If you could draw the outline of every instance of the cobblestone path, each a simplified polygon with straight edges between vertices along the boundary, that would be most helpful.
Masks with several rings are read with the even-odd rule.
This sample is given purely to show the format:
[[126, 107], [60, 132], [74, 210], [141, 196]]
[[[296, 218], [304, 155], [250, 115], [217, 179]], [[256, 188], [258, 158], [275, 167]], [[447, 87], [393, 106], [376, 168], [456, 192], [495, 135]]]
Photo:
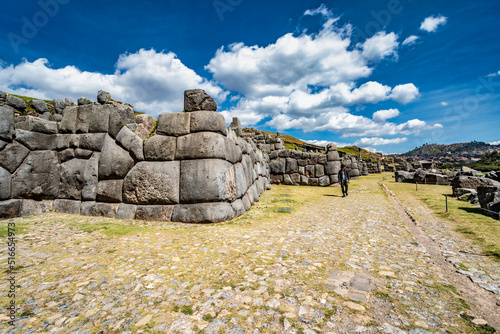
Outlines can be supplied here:
[[[8, 285], [3, 278], [0, 295], [1, 321], [0, 333], [327, 333], [472, 333], [478, 329], [489, 329], [462, 297], [451, 282], [436, 265], [424, 246], [419, 243], [376, 181], [354, 181], [349, 197], [341, 198], [339, 188], [318, 189], [318, 199], [272, 221], [235, 222], [215, 225], [190, 225], [124, 221], [48, 213], [36, 216], [5, 220], [0, 223], [14, 222], [26, 230], [17, 240], [19, 266], [17, 276], [17, 318], [14, 326], [7, 325]], [[465, 255], [457, 251], [463, 240], [443, 230], [426, 227], [441, 244], [449, 246], [448, 257]], [[265, 206], [266, 201], [281, 200], [290, 188], [276, 186], [263, 196], [260, 205]], [[492, 280], [499, 280], [497, 268], [493, 265], [487, 276]], [[4, 241], [1, 263], [6, 267], [6, 245]], [[117, 232], [107, 233], [106, 224], [119, 227]]]

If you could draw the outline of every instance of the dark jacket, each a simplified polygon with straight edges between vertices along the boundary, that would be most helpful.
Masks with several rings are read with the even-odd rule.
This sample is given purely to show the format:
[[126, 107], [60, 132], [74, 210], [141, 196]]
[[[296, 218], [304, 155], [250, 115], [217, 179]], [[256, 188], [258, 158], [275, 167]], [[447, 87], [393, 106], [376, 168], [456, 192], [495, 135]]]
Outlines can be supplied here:
[[349, 173], [346, 168], [345, 172], [346, 176], [346, 180], [343, 180], [343, 176], [344, 174], [342, 170], [339, 171], [338, 175], [338, 179], [339, 183], [346, 182], [348, 182], [350, 179]]

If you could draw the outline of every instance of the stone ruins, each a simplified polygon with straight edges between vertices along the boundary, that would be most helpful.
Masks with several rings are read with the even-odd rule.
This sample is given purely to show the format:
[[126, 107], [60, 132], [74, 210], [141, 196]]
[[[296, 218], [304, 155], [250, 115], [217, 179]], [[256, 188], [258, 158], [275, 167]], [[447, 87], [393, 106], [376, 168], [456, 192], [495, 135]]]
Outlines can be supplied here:
[[[237, 117], [227, 129], [223, 115], [216, 112], [217, 104], [202, 89], [185, 91], [183, 112], [161, 114], [157, 119], [150, 115], [135, 113], [132, 106], [112, 100], [108, 92], [99, 91], [96, 104], [85, 98], [80, 98], [77, 106], [70, 100], [53, 100], [51, 106], [40, 100], [30, 101], [28, 107], [23, 99], [1, 93], [0, 98], [0, 218], [30, 215], [50, 211], [94, 216], [193, 223], [206, 223], [227, 221], [245, 213], [272, 184], [327, 186], [335, 183], [342, 162], [346, 165], [353, 179], [371, 172], [378, 173], [382, 171], [380, 163], [359, 161], [355, 158], [341, 159], [335, 145], [331, 144], [324, 148], [311, 145], [305, 150], [316, 150], [322, 154], [286, 149], [280, 135], [274, 137], [262, 132], [244, 133]], [[24, 110], [29, 107], [33, 111], [32, 115]]]

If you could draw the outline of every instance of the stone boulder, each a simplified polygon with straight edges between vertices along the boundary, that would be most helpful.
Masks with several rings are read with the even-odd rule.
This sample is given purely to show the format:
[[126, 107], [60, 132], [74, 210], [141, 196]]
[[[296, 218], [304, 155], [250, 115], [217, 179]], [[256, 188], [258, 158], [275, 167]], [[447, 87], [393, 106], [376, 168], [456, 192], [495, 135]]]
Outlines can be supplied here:
[[10, 173], [5, 169], [0, 167], [0, 201], [6, 200], [11, 198], [11, 182], [12, 178]]
[[78, 106], [91, 104], [92, 103], [88, 98], [82, 97], [77, 100], [77, 102]]
[[171, 221], [172, 214], [174, 207], [173, 205], [140, 205], [142, 206], [137, 206], [135, 216], [136, 219], [143, 220], [166, 221]]
[[74, 200], [56, 199], [54, 202], [54, 211], [57, 212], [65, 213], [70, 214], [80, 214], [81, 206], [81, 202], [79, 201]]
[[84, 185], [84, 169], [86, 164], [86, 160], [78, 159], [73, 159], [66, 162], [62, 163], [60, 167], [59, 198], [66, 199], [81, 200], [82, 196], [81, 191]]
[[128, 152], [122, 148], [108, 135], [106, 135], [100, 157], [98, 169], [99, 173], [99, 180], [112, 179], [123, 179], [134, 166], [134, 161]]
[[37, 113], [42, 114], [46, 112], [48, 112], [48, 107], [46, 103], [42, 100], [30, 100], [29, 103]]
[[65, 104], [62, 100], [58, 99], [53, 99], [52, 103], [54, 107], [56, 114], [58, 114], [62, 115], [62, 113], [66, 105]]
[[285, 174], [286, 170], [286, 159], [284, 158], [278, 158], [270, 161], [269, 165], [270, 171], [271, 169], [271, 174]]
[[107, 133], [109, 130], [109, 123], [110, 115], [111, 111], [114, 107], [110, 105], [90, 105], [90, 114], [88, 117], [88, 132], [93, 133]]
[[7, 141], [11, 141], [13, 139], [15, 131], [14, 124], [14, 110], [11, 106], [2, 105], [0, 108], [0, 139]]
[[0, 166], [1, 166], [11, 173], [14, 173], [18, 167], [19, 167], [26, 157], [30, 152], [30, 150], [18, 142], [14, 141], [14, 142], [6, 146], [4, 150], [0, 152], [1, 159], [0, 160]]
[[36, 150], [48, 150], [52, 149], [54, 137], [58, 135], [52, 135], [29, 131], [18, 129], [16, 129], [15, 133], [15, 137], [16, 141], [17, 141], [33, 151]]
[[489, 179], [491, 179], [495, 181], [500, 182], [500, 170], [498, 171], [492, 171], [486, 174], [485, 177]]
[[452, 187], [454, 196], [456, 193], [455, 189], [460, 188], [465, 188], [477, 190], [479, 186], [493, 186], [500, 185], [500, 183], [491, 179], [483, 177], [479, 177], [469, 176], [457, 175], [451, 182]]
[[211, 132], [200, 132], [196, 133], [193, 133], [183, 136], [177, 138], [177, 147], [175, 156], [176, 160], [198, 159], [211, 158], [226, 159], [226, 148], [225, 137], [219, 134]]
[[59, 131], [59, 132], [64, 133], [76, 133], [76, 125], [78, 114], [78, 108], [75, 106], [68, 106], [63, 110], [62, 115], [62, 120], [58, 123]]
[[82, 134], [77, 138], [79, 138], [79, 142], [78, 147], [82, 149], [94, 151], [102, 151], [105, 141], [106, 137], [110, 137], [105, 133], [90, 133], [88, 134]]
[[174, 137], [159, 135], [155, 135], [151, 137], [144, 140], [144, 156], [146, 160], [159, 161], [169, 161], [174, 160], [175, 156], [176, 149], [177, 143], [177, 139]]
[[225, 124], [225, 119], [223, 115], [214, 111], [206, 110], [202, 110], [196, 111], [190, 113], [190, 133], [203, 132], [207, 131], [219, 133], [225, 136], [227, 135], [227, 130]]
[[4, 201], [0, 201], [0, 218], [8, 218], [19, 217], [20, 215], [22, 200], [16, 199], [12, 199], [10, 200]]
[[73, 106], [75, 105], [72, 99], [68, 98], [65, 98], [65, 106], [70, 107], [68, 106]]
[[489, 214], [494, 216], [498, 216], [500, 209], [500, 183], [495, 183], [497, 184], [486, 186], [480, 185], [477, 189], [478, 196], [478, 200], [482, 208], [490, 211]]
[[42, 118], [30, 116], [20, 116], [15, 119], [15, 125], [16, 129], [18, 129], [37, 132], [49, 134], [54, 134], [58, 132], [58, 127], [56, 122], [46, 120]]
[[[176, 222], [191, 223], [214, 223], [226, 221], [233, 219], [235, 216], [235, 212], [231, 204], [226, 202], [219, 203], [209, 203], [189, 204], [175, 205], [172, 216], [172, 221]], [[244, 201], [242, 201], [243, 205]]]
[[168, 161], [166, 162], [139, 162], [128, 174], [125, 178], [123, 186], [123, 201], [132, 204], [174, 204], [179, 203], [179, 197], [180, 161]]
[[6, 105], [11, 107], [19, 111], [23, 112], [27, 107], [25, 102], [23, 99], [16, 97], [12, 95], [7, 95], [6, 98]]
[[43, 199], [58, 198], [59, 192], [59, 184], [60, 166], [58, 160], [57, 153], [53, 151], [36, 151], [29, 154], [22, 164], [12, 176], [12, 198]]
[[119, 203], [122, 202], [122, 192], [124, 180], [106, 180], [104, 181], [100, 181], [97, 186], [96, 200], [100, 202], [115, 202]]
[[192, 90], [186, 90], [184, 93], [184, 111], [189, 112], [202, 110], [217, 111], [217, 105], [213, 99], [201, 89], [194, 89]]
[[143, 140], [127, 127], [123, 127], [117, 135], [116, 140], [125, 148], [129, 151], [134, 159], [140, 161], [144, 160]]
[[140, 114], [135, 116], [135, 123], [137, 124], [137, 128], [135, 132], [137, 136], [144, 140], [145, 139], [149, 137], [150, 135], [155, 129], [157, 125], [157, 120], [154, 116], [146, 114]]
[[99, 90], [97, 95], [97, 99], [98, 103], [102, 104], [106, 104], [111, 98], [111, 97], [110, 93], [102, 90]]
[[127, 204], [125, 203], [121, 203], [116, 214], [115, 218], [120, 219], [134, 219], [136, 216], [137, 206], [135, 205]]
[[182, 136], [190, 133], [190, 113], [183, 112], [181, 113], [173, 113], [161, 114], [158, 119], [157, 134], [160, 134], [170, 136]]
[[122, 128], [124, 126], [129, 123], [134, 123], [134, 109], [127, 105], [123, 105], [121, 104], [111, 108], [109, 118], [109, 127], [108, 132], [114, 139]]
[[232, 121], [229, 127], [229, 129], [233, 130], [235, 132], [236, 136], [240, 137], [243, 135], [242, 126], [240, 121], [238, 117], [233, 117]]
[[236, 185], [235, 172], [232, 164], [226, 161], [217, 159], [199, 159], [197, 160], [185, 160], [181, 161], [180, 192], [180, 199], [181, 203], [198, 203], [207, 202], [232, 201], [236, 200]]
[[95, 201], [96, 197], [98, 181], [98, 166], [100, 155], [100, 153], [93, 153], [92, 157], [86, 162], [83, 171], [82, 198], [84, 200], [90, 200]]

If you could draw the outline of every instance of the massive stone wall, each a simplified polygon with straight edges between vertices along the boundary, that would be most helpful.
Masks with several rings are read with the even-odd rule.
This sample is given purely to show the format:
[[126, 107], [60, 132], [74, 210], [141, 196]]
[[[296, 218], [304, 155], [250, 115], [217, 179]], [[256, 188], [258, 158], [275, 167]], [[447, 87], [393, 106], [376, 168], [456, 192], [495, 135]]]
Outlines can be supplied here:
[[216, 111], [217, 107], [214, 101], [201, 90], [185, 91], [185, 112], [163, 114], [158, 117], [156, 132], [151, 137], [145, 138], [155, 120], [149, 115], [135, 116], [132, 106], [111, 102], [108, 92], [99, 92], [98, 103], [92, 103], [86, 99], [80, 99], [78, 107], [68, 100], [52, 120], [29, 116], [14, 117], [20, 110], [10, 103], [0, 105], [0, 218], [33, 214], [53, 210], [58, 212], [129, 219], [146, 219], [195, 223], [226, 221], [242, 214], [249, 209], [269, 185], [268, 156], [257, 148], [253, 142], [236, 136], [234, 131], [226, 129], [224, 117]]

